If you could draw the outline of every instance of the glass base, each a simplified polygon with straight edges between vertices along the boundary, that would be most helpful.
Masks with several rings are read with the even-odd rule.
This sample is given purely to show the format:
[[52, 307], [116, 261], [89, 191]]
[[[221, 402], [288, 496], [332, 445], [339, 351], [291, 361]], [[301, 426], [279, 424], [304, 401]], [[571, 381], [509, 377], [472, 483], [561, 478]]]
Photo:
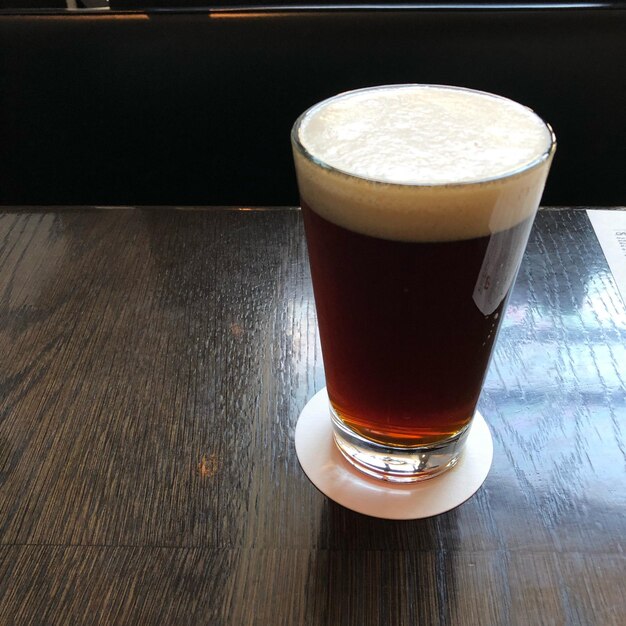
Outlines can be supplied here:
[[397, 483], [410, 483], [430, 479], [452, 468], [458, 461], [471, 426], [471, 422], [455, 436], [438, 443], [414, 448], [404, 448], [390, 447], [364, 438], [347, 427], [337, 415], [331, 404], [330, 409], [334, 440], [343, 456], [354, 466], [361, 471], [376, 478]]

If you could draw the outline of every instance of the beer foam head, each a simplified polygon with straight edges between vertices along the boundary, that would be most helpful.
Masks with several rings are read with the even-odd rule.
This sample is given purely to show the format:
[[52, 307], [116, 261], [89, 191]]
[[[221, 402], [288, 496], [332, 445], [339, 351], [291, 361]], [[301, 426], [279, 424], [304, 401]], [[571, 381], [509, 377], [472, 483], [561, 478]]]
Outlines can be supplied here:
[[540, 200], [554, 146], [553, 135], [548, 126], [530, 109], [502, 97], [461, 88], [417, 85], [399, 85], [359, 90], [339, 95], [312, 107], [299, 118], [292, 134], [296, 167], [302, 200], [323, 217], [337, 224], [364, 234], [399, 240], [427, 241], [463, 239], [486, 235], [512, 226], [533, 214]]

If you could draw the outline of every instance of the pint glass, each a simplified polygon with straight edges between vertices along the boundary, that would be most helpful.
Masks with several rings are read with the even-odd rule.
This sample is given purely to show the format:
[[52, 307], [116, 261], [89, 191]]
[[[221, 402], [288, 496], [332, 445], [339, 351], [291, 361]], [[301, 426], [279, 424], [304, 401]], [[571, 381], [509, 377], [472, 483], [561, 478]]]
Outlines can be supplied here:
[[307, 241], [334, 437], [345, 458], [365, 473], [390, 481], [410, 482], [434, 476], [453, 466], [459, 458], [474, 415], [498, 331], [543, 190], [556, 144], [551, 129], [531, 110], [505, 98], [462, 88], [419, 85], [394, 85], [347, 92], [313, 106], [296, 121], [292, 131], [292, 143]]

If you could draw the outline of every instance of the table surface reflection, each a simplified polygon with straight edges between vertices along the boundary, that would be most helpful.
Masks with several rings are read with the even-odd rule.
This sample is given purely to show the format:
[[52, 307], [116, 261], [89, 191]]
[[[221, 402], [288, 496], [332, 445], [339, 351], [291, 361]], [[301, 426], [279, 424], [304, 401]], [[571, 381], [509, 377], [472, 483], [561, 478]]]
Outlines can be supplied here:
[[293, 209], [97, 209], [5, 210], [0, 215], [0, 385], [0, 624], [604, 624], [623, 624], [626, 612], [624, 539], [626, 535], [626, 310], [584, 209], [544, 209], [539, 213], [499, 338], [480, 406], [494, 436], [494, 463], [485, 484], [469, 502], [438, 518], [396, 523], [362, 516], [329, 501], [310, 484], [299, 467], [293, 443], [295, 422], [307, 400], [325, 384], [300, 211]]

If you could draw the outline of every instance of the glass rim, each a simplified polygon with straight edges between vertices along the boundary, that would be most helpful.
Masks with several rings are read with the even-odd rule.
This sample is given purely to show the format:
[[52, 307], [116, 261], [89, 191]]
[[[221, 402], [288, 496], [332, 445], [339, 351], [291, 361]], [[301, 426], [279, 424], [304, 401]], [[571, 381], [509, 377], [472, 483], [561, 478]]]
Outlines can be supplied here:
[[[555, 134], [551, 126], [531, 108], [507, 97], [480, 90], [464, 87], [449, 85], [413, 83], [395, 83], [397, 84], [380, 85], [344, 91], [320, 101], [306, 109], [295, 121], [291, 130], [291, 139], [292, 145], [302, 156], [315, 165], [329, 172], [338, 174], [350, 178], [378, 185], [383, 185], [401, 188], [422, 188], [426, 189], [443, 188], [456, 188], [493, 183], [518, 176], [544, 164], [555, 152], [557, 143]], [[399, 89], [412, 87], [446, 89], [453, 91], [465, 91], [513, 103], [530, 111], [547, 129], [550, 140], [547, 149], [543, 151], [534, 159], [519, 167], [494, 176], [460, 181], [429, 183], [394, 182], [365, 176], [361, 176], [329, 164], [309, 151], [300, 140], [299, 131], [304, 119], [316, 110], [332, 101], [348, 97], [353, 94], [370, 91]]]

